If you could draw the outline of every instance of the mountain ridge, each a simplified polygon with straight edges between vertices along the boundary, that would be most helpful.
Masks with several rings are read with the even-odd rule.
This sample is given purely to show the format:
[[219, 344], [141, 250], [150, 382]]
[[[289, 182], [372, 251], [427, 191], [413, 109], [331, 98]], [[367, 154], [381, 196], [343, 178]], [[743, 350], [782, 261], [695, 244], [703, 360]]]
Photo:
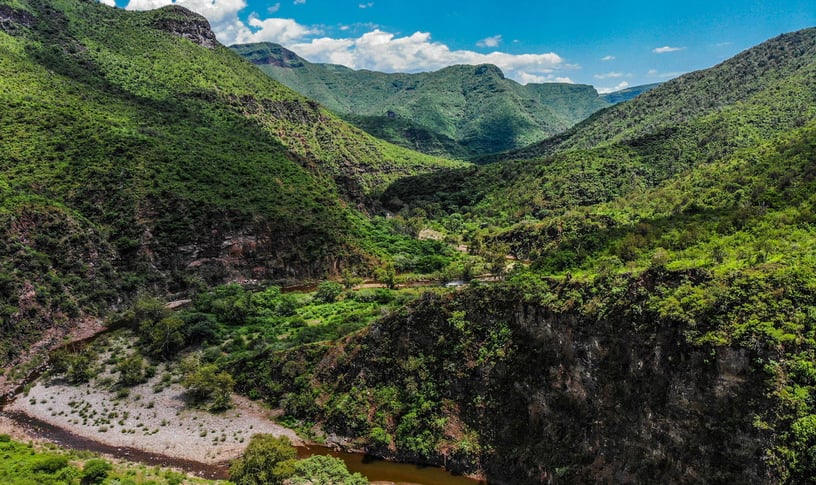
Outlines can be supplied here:
[[[454, 154], [474, 155], [506, 150], [510, 146], [523, 146], [545, 136], [560, 132], [606, 104], [592, 86], [555, 83], [522, 85], [506, 78], [498, 67], [487, 64], [475, 66], [467, 65], [450, 66], [431, 73], [389, 74], [366, 70], [357, 71], [342, 66], [311, 63], [281, 45], [269, 43], [237, 45], [230, 47], [276, 79], [353, 121], [358, 117], [371, 117], [372, 123], [359, 125], [368, 130], [376, 122], [387, 124], [396, 118], [411, 124], [411, 128], [432, 133], [431, 138], [444, 137], [458, 144]], [[412, 138], [403, 136], [408, 129], [403, 129], [403, 134], [391, 132], [389, 140], [410, 146]], [[447, 154], [446, 142], [438, 142], [428, 147]], [[413, 148], [425, 148], [414, 140]], [[377, 134], [383, 135], [382, 127]]]

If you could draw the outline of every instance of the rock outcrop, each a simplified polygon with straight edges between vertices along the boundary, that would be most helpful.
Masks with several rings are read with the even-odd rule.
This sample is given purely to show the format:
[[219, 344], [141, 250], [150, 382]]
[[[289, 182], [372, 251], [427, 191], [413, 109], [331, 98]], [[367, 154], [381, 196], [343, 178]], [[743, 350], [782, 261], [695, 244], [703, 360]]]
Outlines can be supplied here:
[[171, 5], [159, 9], [160, 15], [154, 22], [154, 26], [159, 29], [166, 31], [174, 35], [185, 38], [197, 44], [209, 49], [213, 49], [220, 45], [206, 18], [181, 6], [175, 5]]

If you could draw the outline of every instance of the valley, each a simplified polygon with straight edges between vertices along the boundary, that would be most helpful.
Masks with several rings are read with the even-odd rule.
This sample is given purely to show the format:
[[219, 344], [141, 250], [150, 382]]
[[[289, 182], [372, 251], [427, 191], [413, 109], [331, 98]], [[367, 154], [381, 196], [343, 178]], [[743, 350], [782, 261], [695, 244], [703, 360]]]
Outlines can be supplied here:
[[139, 12], [81, 0], [0, 0], [0, 389], [1, 482], [8, 483], [204, 484], [227, 479], [238, 485], [384, 482], [438, 484], [639, 483], [808, 483], [816, 469], [816, 28], [780, 34], [706, 69], [601, 95], [591, 85], [514, 82], [493, 64], [457, 65], [426, 73], [389, 74], [309, 62], [282, 46], [266, 42], [223, 46], [205, 18], [177, 4]]

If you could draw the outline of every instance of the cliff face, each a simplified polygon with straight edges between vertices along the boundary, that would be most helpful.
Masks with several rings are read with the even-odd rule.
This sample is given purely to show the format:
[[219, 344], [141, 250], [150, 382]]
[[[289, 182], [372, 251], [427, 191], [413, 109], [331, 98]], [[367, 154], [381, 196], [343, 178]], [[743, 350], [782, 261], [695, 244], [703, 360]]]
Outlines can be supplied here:
[[212, 49], [220, 45], [206, 18], [183, 7], [176, 5], [170, 5], [157, 10], [157, 17], [154, 23], [155, 27], [177, 36], [185, 38], [205, 48]]
[[772, 480], [761, 457], [770, 438], [751, 424], [764, 405], [761, 374], [753, 365], [757, 356], [745, 349], [725, 346], [700, 348], [687, 344], [681, 330], [646, 310], [645, 297], [656, 282], [649, 276], [635, 282], [600, 314], [587, 307], [588, 296], [577, 285], [554, 288], [554, 298], [565, 305], [559, 308], [547, 303], [527, 301], [517, 290], [487, 289], [466, 290], [452, 297], [428, 295], [407, 313], [386, 317], [363, 334], [337, 347], [304, 349], [288, 354], [261, 357], [253, 363], [252, 380], [240, 379], [248, 389], [265, 394], [291, 414], [319, 421], [333, 441], [395, 458], [429, 462], [463, 472], [480, 472], [492, 483], [676, 483], [732, 480], [742, 484]]

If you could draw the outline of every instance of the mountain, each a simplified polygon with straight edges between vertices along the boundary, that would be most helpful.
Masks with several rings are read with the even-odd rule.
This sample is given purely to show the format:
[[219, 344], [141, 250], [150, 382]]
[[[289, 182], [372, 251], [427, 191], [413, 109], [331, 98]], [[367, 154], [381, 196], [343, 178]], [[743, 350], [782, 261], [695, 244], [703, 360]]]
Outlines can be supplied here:
[[591, 86], [553, 83], [521, 85], [504, 77], [500, 69], [492, 65], [470, 66], [451, 66], [432, 73], [402, 74], [389, 74], [364, 70], [357, 71], [342, 66], [311, 63], [278, 44], [261, 43], [231, 46], [234, 50], [273, 78], [302, 94], [317, 101], [367, 131], [397, 144], [429, 153], [465, 158], [522, 147], [563, 131], [598, 110], [608, 105]]
[[611, 104], [615, 104], [627, 101], [653, 89], [662, 83], [653, 83], [645, 85], [635, 86], [616, 91], [610, 93], [602, 94], [601, 97], [602, 98]]
[[234, 368], [246, 386], [294, 416], [381, 455], [440, 464], [465, 472], [481, 471], [491, 483], [703, 482], [805, 483], [816, 473], [816, 375], [814, 371], [816, 296], [816, 198], [816, 28], [776, 37], [713, 68], [683, 76], [623, 104], [605, 109], [566, 133], [529, 150], [538, 157], [400, 180], [383, 193], [383, 200], [404, 214], [427, 214], [427, 224], [458, 230], [472, 254], [512, 256], [514, 266], [501, 284], [476, 284], [451, 294], [430, 295], [338, 343], [254, 356]]
[[234, 278], [278, 279], [322, 276], [353, 265], [369, 265], [376, 259], [360, 212], [387, 183], [401, 176], [459, 164], [393, 147], [352, 127], [315, 104], [274, 81], [216, 41], [205, 18], [175, 5], [148, 12], [130, 12], [80, 0], [1, 0], [0, 5], [0, 229], [0, 283], [3, 287], [0, 361], [19, 351], [18, 339], [29, 341], [45, 328], [68, 328], [84, 317], [100, 315], [128, 300], [137, 291], [168, 293]]
[[539, 216], [608, 201], [624, 195], [653, 187], [700, 164], [718, 160], [803, 125], [814, 116], [814, 79], [816, 52], [813, 29], [779, 36], [709, 69], [691, 73], [665, 83], [629, 101], [604, 109], [567, 131], [538, 144], [516, 151], [489, 157], [479, 162], [511, 161], [497, 165], [426, 177], [404, 179], [395, 183], [384, 193], [383, 200], [393, 210], [417, 200], [432, 201], [453, 212], [464, 205], [484, 214], [504, 211], [506, 222], [521, 214]]

